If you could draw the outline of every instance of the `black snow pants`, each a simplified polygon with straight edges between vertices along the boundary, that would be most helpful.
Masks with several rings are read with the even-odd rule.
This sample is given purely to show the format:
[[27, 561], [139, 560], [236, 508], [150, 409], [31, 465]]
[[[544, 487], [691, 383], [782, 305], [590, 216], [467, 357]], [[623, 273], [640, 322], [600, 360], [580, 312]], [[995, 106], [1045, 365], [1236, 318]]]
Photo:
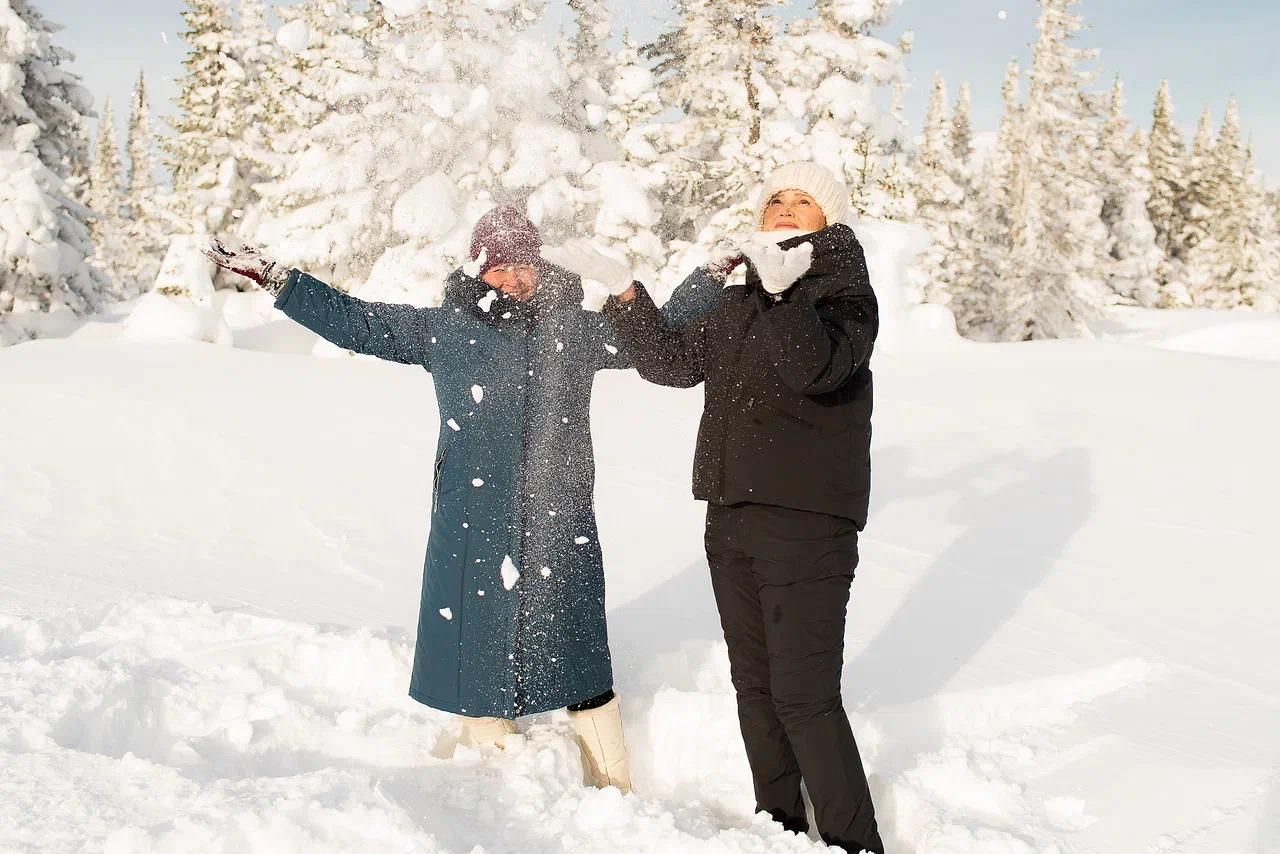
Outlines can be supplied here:
[[725, 506], [710, 504], [708, 508], [705, 541], [713, 588], [728, 650], [743, 739], [754, 782], [756, 807], [795, 832], [809, 829], [800, 787], [802, 778], [813, 803], [817, 828], [824, 841], [852, 852], [884, 853], [862, 761], [840, 695], [845, 619], [853, 574], [858, 560], [856, 524], [834, 516], [756, 504]]

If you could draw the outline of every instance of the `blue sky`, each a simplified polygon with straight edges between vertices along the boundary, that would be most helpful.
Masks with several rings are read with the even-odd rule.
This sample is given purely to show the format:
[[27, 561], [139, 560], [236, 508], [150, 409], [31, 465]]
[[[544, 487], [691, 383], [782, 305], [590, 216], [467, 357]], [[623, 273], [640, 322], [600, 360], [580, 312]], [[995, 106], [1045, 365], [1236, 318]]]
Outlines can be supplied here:
[[[1150, 108], [1159, 79], [1169, 78], [1179, 120], [1190, 134], [1202, 108], [1208, 104], [1219, 122], [1228, 97], [1234, 95], [1239, 100], [1245, 137], [1253, 142], [1257, 162], [1274, 186], [1280, 183], [1280, 68], [1275, 41], [1280, 29], [1280, 3], [1270, 0], [1225, 0], [1211, 5], [1199, 0], [1082, 0], [1079, 9], [1091, 26], [1078, 43], [1100, 49], [1101, 86], [1119, 72], [1127, 87], [1130, 117], [1148, 127]], [[969, 80], [973, 88], [976, 128], [994, 131], [999, 119], [999, 89], [1004, 67], [1011, 56], [1026, 58], [1035, 35], [1036, 0], [906, 0], [887, 34], [895, 38], [904, 28], [915, 31], [915, 48], [909, 62], [912, 86], [906, 101], [906, 117], [918, 128], [928, 98], [933, 72], [942, 71], [953, 95], [960, 81]], [[122, 130], [131, 86], [141, 67], [150, 81], [153, 115], [169, 114], [186, 47], [180, 40], [182, 0], [33, 0], [46, 17], [64, 26], [58, 42], [77, 54], [73, 65], [100, 103], [110, 96]], [[617, 25], [641, 40], [653, 35], [670, 14], [669, 2], [615, 2]], [[562, 0], [551, 0], [551, 23], [567, 19]], [[809, 3], [790, 2], [790, 15], [805, 10]]]

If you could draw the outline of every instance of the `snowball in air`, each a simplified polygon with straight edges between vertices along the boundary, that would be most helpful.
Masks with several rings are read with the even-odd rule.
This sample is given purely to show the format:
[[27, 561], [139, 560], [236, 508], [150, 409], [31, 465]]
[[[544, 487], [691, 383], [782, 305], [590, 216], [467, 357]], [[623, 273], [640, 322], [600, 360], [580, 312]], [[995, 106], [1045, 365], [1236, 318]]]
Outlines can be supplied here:
[[310, 40], [310, 29], [303, 20], [294, 20], [283, 26], [277, 33], [276, 40], [279, 45], [291, 53], [300, 53], [306, 49]]
[[471, 481], [474, 487], [480, 487], [484, 485], [484, 480], [480, 478], [475, 478]]
[[471, 388], [471, 393], [473, 398], [476, 403], [480, 403], [483, 399], [484, 395], [484, 390], [482, 386], [478, 385], [473, 385]]
[[453, 616], [452, 612], [450, 608], [446, 607], [439, 610], [440, 615], [446, 619], [451, 621]]

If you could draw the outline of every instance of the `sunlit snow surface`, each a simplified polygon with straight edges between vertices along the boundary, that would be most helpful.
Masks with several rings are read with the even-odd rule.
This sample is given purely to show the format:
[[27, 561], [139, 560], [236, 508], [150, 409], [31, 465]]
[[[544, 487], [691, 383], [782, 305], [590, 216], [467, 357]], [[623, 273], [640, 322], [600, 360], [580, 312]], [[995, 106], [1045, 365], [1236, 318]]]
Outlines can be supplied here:
[[[588, 789], [564, 712], [529, 719], [501, 755], [455, 746], [456, 722], [407, 698], [438, 421], [430, 379], [416, 369], [358, 359], [308, 358], [315, 340], [248, 300], [224, 305], [237, 346], [121, 339], [118, 323], [89, 322], [69, 337], [0, 349], [0, 851], [212, 851], [779, 852], [822, 850], [756, 817], [701, 542], [701, 506], [688, 497], [689, 468], [702, 392], [657, 389], [626, 373], [602, 373], [593, 407], [600, 537], [607, 567], [611, 647], [633, 755], [636, 795]], [[1261, 359], [1272, 340], [1256, 316], [1120, 313], [1100, 340], [979, 346], [949, 339], [931, 312], [908, 312], [897, 345], [876, 358], [875, 491], [848, 619], [845, 694], [892, 852], [1275, 852], [1280, 835], [1280, 689], [1276, 501], [1280, 363]]]

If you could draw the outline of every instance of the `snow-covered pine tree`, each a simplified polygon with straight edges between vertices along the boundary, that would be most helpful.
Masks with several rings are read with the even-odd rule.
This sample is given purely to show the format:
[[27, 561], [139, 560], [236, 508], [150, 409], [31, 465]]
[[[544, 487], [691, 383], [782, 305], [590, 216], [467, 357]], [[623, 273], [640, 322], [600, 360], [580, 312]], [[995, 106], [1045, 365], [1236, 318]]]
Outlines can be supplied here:
[[380, 298], [429, 303], [439, 299], [444, 278], [464, 260], [473, 222], [493, 205], [502, 201], [525, 207], [552, 244], [579, 230], [583, 176], [591, 165], [576, 134], [563, 124], [569, 79], [555, 52], [523, 32], [539, 20], [535, 6], [520, 2], [494, 5], [401, 3], [372, 16], [363, 34], [371, 68], [333, 91], [335, 102], [304, 136], [278, 178], [258, 188], [282, 213], [262, 222], [253, 239], [265, 241], [284, 261], [304, 266], [338, 285]]
[[844, 177], [851, 189], [853, 210], [858, 217], [895, 218], [903, 214], [907, 180], [905, 166], [906, 126], [900, 114], [901, 93], [905, 82], [904, 58], [911, 48], [912, 34], [908, 32], [894, 45], [873, 36], [874, 31], [887, 25], [902, 0], [872, 0], [851, 3], [844, 0], [816, 0], [813, 16], [794, 21], [777, 41], [777, 62], [770, 75], [778, 89], [783, 113], [805, 130], [801, 140], [779, 134], [777, 145], [786, 160], [801, 159], [807, 147], [809, 156]]
[[966, 81], [961, 84], [956, 102], [953, 110], [951, 136], [952, 156], [964, 179], [963, 186], [967, 196], [972, 188], [972, 172], [974, 149], [974, 138], [972, 126], [972, 100], [970, 84]]
[[911, 162], [909, 192], [913, 205], [914, 220], [927, 228], [934, 239], [930, 247], [919, 256], [910, 274], [915, 301], [946, 305], [951, 301], [957, 243], [952, 231], [954, 221], [965, 200], [964, 189], [957, 180], [960, 170], [953, 147], [953, 124], [949, 114], [945, 82], [940, 74], [935, 74], [933, 92], [925, 119], [923, 131]]
[[98, 129], [90, 175], [88, 203], [95, 215], [89, 227], [94, 245], [93, 263], [110, 281], [110, 294], [116, 297], [123, 296], [128, 289], [122, 281], [122, 272], [119, 268], [124, 245], [125, 224], [122, 207], [124, 201], [121, 160], [116, 140], [116, 130], [111, 102], [108, 98], [104, 103]]
[[1218, 216], [1211, 233], [1219, 248], [1221, 278], [1215, 277], [1220, 297], [1212, 302], [1227, 307], [1252, 306], [1263, 285], [1259, 280], [1261, 257], [1258, 236], [1252, 233], [1250, 218], [1254, 212], [1251, 156], [1242, 142], [1237, 101], [1232, 97], [1228, 102], [1214, 152], [1215, 171], [1218, 176]]
[[1148, 163], [1152, 178], [1148, 207], [1149, 216], [1156, 233], [1157, 244], [1163, 256], [1157, 276], [1161, 289], [1161, 305], [1168, 307], [1190, 304], [1185, 282], [1185, 251], [1182, 240], [1186, 219], [1187, 182], [1186, 173], [1186, 148], [1182, 134], [1173, 120], [1174, 108], [1167, 80], [1161, 80], [1155, 100], [1148, 152]]
[[1026, 137], [1026, 192], [1021, 212], [1027, 221], [1013, 250], [1013, 276], [1008, 282], [1001, 337], [1012, 340], [1065, 337], [1085, 333], [1102, 300], [1106, 233], [1099, 215], [1103, 204], [1091, 162], [1097, 146], [1097, 121], [1101, 112], [1097, 97], [1082, 88], [1094, 75], [1080, 66], [1095, 57], [1096, 51], [1073, 47], [1069, 42], [1083, 27], [1083, 21], [1073, 10], [1079, 0], [1041, 0], [1038, 37], [1029, 74], [1030, 90], [1021, 121]]
[[379, 4], [372, 2], [366, 15], [356, 11], [344, 0], [306, 0], [277, 10], [283, 23], [277, 38], [284, 48], [269, 67], [266, 82], [280, 109], [266, 119], [270, 143], [283, 164], [278, 178], [256, 186], [262, 202], [248, 215], [245, 227], [252, 240], [269, 242], [282, 260], [302, 266], [346, 288], [366, 278], [379, 253], [372, 242], [390, 229], [384, 213], [373, 210], [374, 196], [389, 182], [380, 166], [394, 158], [394, 142], [377, 133], [374, 119], [400, 98], [392, 70], [380, 81], [377, 54], [392, 28]]
[[1239, 251], [1235, 274], [1236, 282], [1244, 297], [1244, 301], [1250, 308], [1273, 312], [1280, 311], [1280, 225], [1261, 179], [1254, 169], [1252, 148], [1247, 146], [1244, 151], [1244, 183], [1242, 187], [1245, 230], [1245, 240]]
[[85, 116], [79, 115], [72, 120], [73, 131], [76, 141], [69, 151], [70, 165], [66, 181], [73, 197], [79, 204], [87, 205], [90, 188], [91, 152], [88, 130], [88, 123]]
[[[258, 200], [252, 186], [271, 174], [265, 139], [265, 118], [277, 109], [263, 83], [263, 70], [271, 55], [267, 47], [269, 37], [262, 0], [241, 0], [239, 17], [233, 16], [228, 0], [187, 0], [188, 10], [182, 14], [189, 28], [182, 34], [190, 48], [177, 102], [180, 114], [171, 121], [175, 134], [164, 141], [182, 216], [193, 233], [235, 233], [244, 214]], [[238, 276], [220, 279], [225, 284], [239, 286]]]
[[973, 165], [974, 145], [971, 121], [971, 96], [969, 82], [963, 82], [953, 111], [950, 141], [953, 165], [956, 170], [952, 180], [962, 193], [962, 200], [953, 211], [950, 222], [950, 237], [952, 245], [948, 262], [950, 270], [950, 306], [954, 315], [958, 306], [972, 304], [974, 298], [969, 295], [976, 292], [978, 300], [985, 291], [980, 279], [985, 263], [982, 259], [981, 234], [978, 227], [978, 218], [981, 210], [976, 191]]
[[282, 49], [273, 54], [265, 70], [263, 81], [266, 102], [274, 106], [262, 118], [262, 125], [271, 149], [277, 157], [287, 158], [305, 145], [307, 132], [330, 112], [343, 109], [359, 109], [361, 99], [343, 94], [360, 91], [362, 81], [373, 74], [374, 64], [370, 56], [376, 27], [389, 28], [381, 14], [356, 12], [347, 0], [303, 0], [297, 3], [277, 8], [276, 13], [282, 22], [276, 38]]
[[1263, 177], [1259, 174], [1258, 178], [1260, 203], [1257, 218], [1259, 225], [1259, 232], [1266, 235], [1275, 274], [1269, 287], [1266, 291], [1261, 308], [1272, 311], [1280, 311], [1280, 190], [1267, 190], [1263, 183]]
[[1103, 194], [1101, 218], [1107, 232], [1108, 265], [1105, 271], [1108, 284], [1115, 298], [1127, 303], [1153, 307], [1159, 303], [1159, 289], [1156, 275], [1161, 257], [1147, 208], [1151, 182], [1149, 168], [1146, 164], [1146, 150], [1134, 147], [1145, 142], [1132, 133], [1125, 112], [1123, 84], [1117, 75], [1112, 88], [1109, 114], [1102, 128], [1101, 145], [1097, 153], [1096, 166]]
[[197, 186], [197, 175], [207, 170], [217, 157], [212, 150], [221, 143], [233, 120], [225, 114], [224, 101], [242, 72], [229, 61], [232, 32], [232, 19], [225, 0], [187, 0], [187, 8], [182, 15], [187, 27], [182, 36], [189, 46], [189, 52], [183, 63], [187, 73], [179, 82], [180, 90], [176, 103], [179, 113], [170, 123], [174, 132], [163, 144], [169, 156], [166, 164], [173, 177], [175, 189], [180, 195], [192, 192]]
[[[664, 241], [713, 241], [723, 233], [752, 227], [748, 197], [764, 173], [779, 161], [770, 153], [790, 147], [775, 140], [776, 125], [769, 124], [769, 114], [776, 105], [776, 96], [761, 70], [776, 64], [774, 48], [776, 22], [764, 12], [779, 4], [779, 0], [679, 0], [674, 26], [645, 48], [645, 55], [653, 61], [663, 106], [680, 110], [680, 119], [665, 124], [655, 142], [661, 154], [666, 181], [659, 232]], [[786, 159], [803, 159], [802, 151]]]
[[139, 220], [153, 198], [156, 188], [153, 153], [155, 139], [150, 128], [150, 110], [144, 73], [140, 71], [132, 93], [130, 114], [128, 120], [127, 151], [130, 161], [125, 202], [130, 210], [130, 219]]
[[658, 164], [658, 151], [645, 136], [660, 131], [651, 124], [664, 109], [658, 94], [654, 74], [642, 56], [644, 49], [624, 33], [622, 45], [616, 56], [613, 75], [608, 93], [607, 133], [614, 142], [656, 168]]
[[151, 130], [149, 116], [150, 108], [144, 74], [141, 70], [132, 93], [126, 146], [130, 161], [124, 203], [126, 214], [124, 227], [125, 237], [123, 251], [116, 268], [131, 283], [130, 292], [138, 293], [146, 289], [154, 281], [164, 255], [168, 230], [166, 226], [167, 200], [161, 196], [154, 174], [154, 149], [156, 140]]
[[614, 58], [607, 45], [611, 28], [608, 10], [602, 0], [567, 0], [574, 19], [574, 34], [563, 36], [557, 49], [570, 79], [570, 85], [564, 94], [565, 121], [568, 126], [578, 132], [584, 144], [593, 160], [611, 156], [613, 152], [605, 130], [608, 108], [608, 87], [613, 76]]
[[613, 59], [606, 94], [605, 134], [614, 146], [614, 154], [594, 165], [584, 178], [585, 185], [596, 195], [593, 201], [595, 220], [591, 231], [602, 244], [624, 258], [640, 280], [655, 284], [666, 255], [666, 247], [657, 232], [660, 215], [657, 201], [664, 188], [664, 171], [652, 139], [663, 132], [654, 121], [662, 109], [651, 70], [641, 59], [641, 48], [624, 34], [622, 46]]
[[1193, 296], [1198, 304], [1214, 308], [1254, 307], [1273, 287], [1275, 270], [1272, 251], [1265, 233], [1267, 224], [1262, 216], [1261, 202], [1252, 168], [1251, 155], [1241, 142], [1238, 107], [1233, 97], [1228, 103], [1222, 126], [1212, 150], [1207, 169], [1212, 179], [1203, 187], [1204, 205], [1212, 214], [1204, 238], [1188, 252]]
[[1228, 203], [1229, 192], [1219, 183], [1222, 177], [1216, 157], [1216, 142], [1210, 109], [1207, 105], [1201, 114], [1189, 157], [1184, 167], [1185, 189], [1181, 204], [1183, 212], [1181, 234], [1177, 240], [1184, 265], [1186, 285], [1193, 304], [1201, 305], [1211, 302], [1206, 292], [1214, 289], [1211, 281], [1220, 260], [1216, 258], [1217, 246], [1213, 244], [1204, 245], [1206, 240], [1212, 240], [1216, 221], [1223, 205]]
[[275, 97], [275, 89], [270, 84], [269, 71], [282, 51], [277, 47], [275, 36], [267, 19], [267, 11], [264, 0], [240, 0], [232, 47], [232, 57], [244, 71], [245, 77], [239, 89], [240, 97], [235, 109], [241, 132], [238, 157], [244, 164], [241, 168], [248, 182], [272, 177], [280, 164], [272, 155], [268, 135], [269, 119], [279, 113], [282, 105]]
[[[1120, 219], [1114, 232], [1116, 241], [1113, 250], [1121, 260], [1120, 276], [1131, 285], [1130, 295], [1141, 306], [1154, 308], [1164, 305], [1167, 293], [1161, 290], [1160, 277], [1164, 256], [1158, 247], [1155, 229], [1149, 217], [1149, 197], [1152, 183], [1148, 156], [1149, 141], [1141, 129], [1136, 129], [1130, 139], [1130, 160], [1129, 164], [1130, 190]], [[1175, 288], [1172, 293], [1180, 292]]]
[[574, 80], [593, 79], [603, 92], [604, 82], [609, 80], [612, 62], [607, 43], [611, 33], [610, 16], [605, 3], [600, 0], [566, 0], [574, 15], [575, 29], [568, 57], [576, 66], [569, 71]]
[[[608, 104], [608, 89], [613, 76], [614, 57], [610, 54], [607, 43], [610, 32], [610, 21], [607, 9], [601, 0], [569, 0], [569, 6], [574, 16], [574, 31], [572, 36], [563, 37], [558, 47], [562, 64], [568, 73], [569, 85], [558, 94], [561, 102], [563, 125], [575, 133], [587, 160], [592, 163], [620, 160], [620, 152], [609, 136], [607, 128]], [[572, 206], [587, 219], [592, 218], [607, 189], [597, 187], [579, 193]], [[587, 223], [579, 222], [574, 224], [579, 230]], [[575, 184], [574, 190], [583, 190]]]
[[[21, 86], [26, 107], [42, 131], [36, 143], [42, 161], [62, 179], [68, 179], [79, 164], [89, 164], [89, 156], [86, 119], [92, 115], [92, 96], [83, 86], [79, 76], [65, 68], [75, 58], [70, 52], [54, 43], [51, 37], [62, 27], [47, 20], [29, 0], [9, 0], [14, 38], [20, 42], [28, 38], [36, 38], [41, 44], [23, 69]], [[26, 35], [21, 34], [22, 23], [29, 30]]]
[[122, 170], [118, 147], [115, 138], [115, 128], [111, 100], [107, 99], [102, 110], [90, 176], [89, 204], [97, 216], [92, 230], [96, 239], [99, 226], [119, 220], [122, 200]]
[[1002, 119], [993, 149], [985, 161], [972, 202], [972, 222], [968, 237], [960, 248], [958, 264], [965, 269], [966, 284], [953, 292], [951, 306], [960, 332], [967, 337], [983, 340], [996, 339], [1000, 327], [1008, 282], [1013, 275], [1013, 248], [1025, 242], [1022, 232], [1028, 224], [1022, 213], [1026, 194], [1026, 137], [1022, 130], [1023, 107], [1019, 95], [1020, 67], [1015, 59], [1007, 64], [1002, 87]]
[[85, 262], [93, 250], [86, 222], [89, 211], [76, 201], [68, 179], [84, 157], [82, 131], [86, 115], [91, 113], [91, 98], [76, 76], [61, 67], [73, 57], [53, 42], [55, 27], [25, 0], [0, 0], [0, 97], [0, 234], [0, 314], [16, 310], [49, 310], [62, 305], [83, 313], [100, 304], [102, 281]]

